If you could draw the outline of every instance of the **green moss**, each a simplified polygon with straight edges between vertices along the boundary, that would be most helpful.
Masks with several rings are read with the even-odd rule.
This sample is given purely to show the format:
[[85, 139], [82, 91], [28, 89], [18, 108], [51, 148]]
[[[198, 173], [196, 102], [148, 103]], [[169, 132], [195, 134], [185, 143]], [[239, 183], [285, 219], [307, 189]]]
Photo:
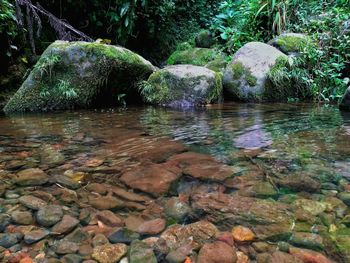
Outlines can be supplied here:
[[178, 50], [176, 51], [168, 58], [167, 63], [168, 65], [183, 64], [190, 64], [200, 66], [204, 66], [210, 62], [220, 58], [222, 54], [214, 49], [202, 48], [191, 48], [193, 49], [182, 50]]
[[156, 104], [161, 104], [170, 100], [171, 98], [169, 94], [170, 94], [170, 90], [168, 84], [168, 79], [171, 77], [169, 73], [165, 71], [159, 70], [150, 75], [149, 79], [147, 81], [143, 81], [139, 83], [139, 89], [145, 101], [149, 103]]
[[298, 36], [292, 36], [288, 35], [286, 36], [281, 36], [277, 39], [276, 43], [279, 48], [284, 52], [286, 53], [293, 52], [298, 52], [303, 51], [306, 46], [310, 43], [310, 39], [306, 36], [302, 37]]
[[233, 79], [236, 80], [240, 79], [244, 74], [245, 73], [245, 69], [242, 63], [240, 62], [234, 62], [236, 63], [232, 63], [231, 67]]
[[246, 70], [245, 77], [246, 80], [250, 87], [251, 86], [256, 86], [257, 82], [257, 78], [251, 74], [252, 73], [248, 70]]
[[227, 61], [226, 57], [222, 56], [223, 57], [216, 58], [215, 60], [211, 61], [207, 64], [206, 63], [205, 67], [212, 70], [216, 72], [223, 72], [226, 67], [228, 62]]
[[215, 87], [212, 91], [209, 96], [209, 100], [208, 103], [214, 102], [215, 101], [219, 102], [222, 100], [222, 96], [223, 84], [222, 82], [223, 74], [219, 72], [215, 72]]
[[244, 65], [239, 61], [232, 63], [231, 67], [233, 79], [235, 80], [239, 80], [243, 75], [249, 86], [255, 86], [257, 83], [257, 78], [254, 76], [252, 74], [250, 70], [244, 67]]
[[189, 50], [193, 48], [193, 45], [191, 43], [187, 42], [183, 42], [179, 44], [178, 44], [176, 48], [177, 51], [182, 51]]

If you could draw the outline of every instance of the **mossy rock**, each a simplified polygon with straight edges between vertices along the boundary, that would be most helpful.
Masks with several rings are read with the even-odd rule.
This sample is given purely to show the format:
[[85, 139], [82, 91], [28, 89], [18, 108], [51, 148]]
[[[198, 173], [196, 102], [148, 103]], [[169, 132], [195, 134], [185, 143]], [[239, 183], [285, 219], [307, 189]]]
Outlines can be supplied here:
[[56, 41], [46, 49], [26, 80], [4, 108], [5, 113], [32, 111], [44, 111], [77, 108], [86, 108], [98, 106], [110, 106], [117, 103], [118, 94], [125, 94], [131, 97], [138, 96], [137, 89], [135, 84], [142, 80], [146, 79], [155, 69], [152, 64], [140, 56], [127, 49], [121, 47], [96, 43], [82, 42], [74, 42]]
[[231, 61], [227, 66], [225, 70], [223, 79], [224, 89], [235, 99], [243, 101], [263, 101], [271, 95], [267, 93], [270, 89], [266, 89], [267, 79], [267, 75], [271, 68], [275, 65], [278, 58], [282, 57], [287, 59], [287, 56], [272, 46], [258, 42], [250, 42], [245, 45], [236, 52]]
[[195, 41], [196, 47], [207, 48], [209, 48], [215, 44], [215, 40], [211, 33], [207, 30], [201, 30], [197, 35], [195, 39]]
[[275, 47], [280, 50], [284, 53], [289, 55], [294, 53], [298, 53], [304, 50], [304, 48], [308, 46], [312, 41], [311, 40], [307, 35], [299, 33], [284, 33], [270, 41], [269, 44]]
[[204, 66], [211, 62], [218, 60], [223, 60], [225, 59], [224, 55], [220, 52], [214, 49], [204, 48], [188, 48], [186, 49], [178, 49], [168, 58], [167, 63], [169, 65], [183, 64], [187, 64], [199, 66]]
[[350, 85], [345, 92], [341, 102], [339, 106], [340, 110], [345, 111], [350, 111]]
[[205, 105], [212, 102], [216, 102], [222, 98], [222, 75], [207, 68], [191, 65], [176, 65], [172, 66], [168, 66], [153, 73], [148, 80], [141, 83], [140, 86], [141, 93], [145, 101], [152, 104], [174, 107], [181, 107]]

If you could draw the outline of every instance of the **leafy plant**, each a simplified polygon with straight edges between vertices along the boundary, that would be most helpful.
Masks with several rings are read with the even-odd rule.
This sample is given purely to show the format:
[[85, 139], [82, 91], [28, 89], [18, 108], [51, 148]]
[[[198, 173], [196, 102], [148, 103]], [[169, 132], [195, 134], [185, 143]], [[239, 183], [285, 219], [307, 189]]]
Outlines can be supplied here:
[[117, 101], [118, 105], [121, 105], [122, 107], [126, 107], [126, 102], [125, 98], [126, 94], [122, 93], [123, 94], [117, 94]]
[[59, 55], [51, 54], [52, 55], [42, 57], [35, 66], [36, 69], [40, 71], [41, 77], [42, 78], [46, 73], [47, 75], [48, 73], [50, 81], [52, 79], [52, 75], [54, 66], [58, 63], [61, 59]]
[[7, 0], [3, 0], [1, 1], [0, 2], [0, 35], [4, 35], [7, 42], [8, 43], [4, 43], [4, 48], [5, 54], [9, 57], [11, 56], [13, 51], [17, 50], [17, 46], [14, 45], [13, 42], [14, 39], [17, 34], [17, 30], [15, 13], [15, 9], [13, 5]]
[[78, 95], [74, 89], [75, 88], [71, 87], [70, 81], [64, 80], [59, 80], [59, 82], [57, 86], [57, 89], [59, 92], [65, 99], [70, 100], [78, 97]]

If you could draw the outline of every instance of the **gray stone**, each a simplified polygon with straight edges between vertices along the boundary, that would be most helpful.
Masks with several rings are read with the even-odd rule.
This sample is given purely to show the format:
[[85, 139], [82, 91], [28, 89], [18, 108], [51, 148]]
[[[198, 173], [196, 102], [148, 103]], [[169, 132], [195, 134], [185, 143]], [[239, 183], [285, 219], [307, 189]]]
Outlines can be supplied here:
[[157, 71], [150, 76], [147, 82], [145, 82], [141, 92], [145, 101], [154, 104], [163, 105], [178, 108], [198, 106], [203, 105], [220, 100], [222, 96], [222, 87], [221, 76], [217, 73], [207, 68], [193, 65], [176, 65], [172, 66], [169, 66]]
[[27, 211], [15, 211], [11, 214], [11, 218], [14, 223], [22, 225], [29, 225], [33, 223], [34, 221], [33, 217], [31, 212]]
[[34, 186], [41, 185], [45, 184], [48, 180], [48, 177], [45, 172], [37, 168], [31, 168], [19, 172], [14, 179], [14, 182], [19, 185], [24, 186]]
[[343, 97], [339, 106], [340, 110], [346, 111], [350, 111], [350, 85], [345, 92]]
[[44, 229], [38, 229], [29, 232], [25, 234], [24, 239], [25, 243], [28, 244], [32, 244], [37, 242], [43, 239], [48, 236], [50, 232]]
[[63, 216], [63, 211], [61, 206], [55, 205], [48, 205], [38, 210], [37, 215], [36, 214], [37, 222], [41, 225], [47, 227], [49, 227], [55, 224], [61, 220]]
[[231, 61], [227, 66], [225, 71], [223, 80], [224, 88], [226, 91], [237, 99], [245, 101], [262, 101], [269, 97], [268, 90], [266, 86], [267, 82], [267, 75], [271, 68], [276, 64], [276, 60], [279, 58], [287, 59], [287, 56], [277, 49], [276, 48], [266, 44], [258, 42], [251, 42], [246, 44], [236, 52]]
[[33, 196], [27, 195], [25, 196], [21, 196], [23, 197], [19, 198], [19, 202], [26, 207], [35, 210], [37, 210], [47, 205], [47, 203], [43, 200], [39, 198]]
[[128, 259], [129, 263], [141, 263], [139, 262], [146, 263], [157, 263], [157, 259], [154, 253], [152, 248], [147, 244], [141, 241], [137, 240], [133, 241], [130, 247], [129, 252]]
[[9, 248], [13, 246], [19, 242], [22, 237], [21, 235], [9, 233], [0, 233], [0, 247]]

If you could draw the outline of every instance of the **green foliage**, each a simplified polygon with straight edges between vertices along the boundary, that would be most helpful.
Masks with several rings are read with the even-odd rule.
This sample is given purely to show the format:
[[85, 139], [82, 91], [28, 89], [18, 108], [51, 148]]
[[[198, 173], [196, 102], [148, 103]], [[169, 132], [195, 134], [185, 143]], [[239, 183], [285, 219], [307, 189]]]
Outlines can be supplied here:
[[307, 71], [303, 68], [304, 62], [300, 59], [295, 59], [291, 61], [283, 57], [279, 57], [274, 65], [268, 73], [268, 94], [274, 97], [267, 98], [270, 100], [284, 101], [291, 102], [295, 102], [301, 99], [306, 99], [311, 97], [311, 91], [309, 88], [310, 84], [310, 80]]
[[1, 0], [0, 3], [0, 35], [4, 35], [7, 42], [8, 43], [0, 43], [3, 48], [0, 52], [5, 52], [5, 54], [9, 57], [11, 56], [13, 51], [18, 49], [17, 48], [12, 42], [17, 34], [17, 29], [15, 13], [15, 9], [13, 5], [7, 0]]
[[50, 54], [52, 55], [42, 57], [34, 67], [35, 69], [40, 71], [41, 78], [43, 78], [44, 74], [48, 74], [49, 76], [49, 78], [51, 81], [53, 68], [61, 59], [60, 56], [54, 54]]
[[153, 61], [162, 62], [175, 48], [178, 43], [194, 38], [196, 34], [211, 18], [215, 14], [217, 3], [215, 0], [111, 0], [93, 0], [87, 1], [55, 0], [49, 1], [39, 0], [40, 4], [45, 8], [53, 12], [54, 14], [67, 20], [74, 26], [93, 38], [111, 39], [113, 44], [120, 44], [138, 52], [147, 58], [152, 57]]
[[71, 86], [71, 82], [68, 80], [59, 79], [57, 84], [53, 87], [52, 87], [45, 85], [42, 86], [42, 90], [40, 92], [40, 97], [43, 98], [49, 98], [53, 94], [57, 95], [57, 97], [61, 98], [67, 101], [75, 99], [79, 96], [78, 95], [74, 88]]
[[338, 102], [343, 95], [349, 82], [350, 58], [350, 28], [346, 29], [345, 22], [350, 20], [350, 5], [343, 1], [323, 1], [320, 3], [314, 3], [304, 8], [304, 11], [298, 13], [298, 20], [290, 28], [304, 32], [309, 34], [317, 45], [311, 44], [307, 45], [301, 57], [309, 77], [309, 87], [315, 99], [315, 100], [329, 102], [333, 101]]
[[219, 36], [219, 40], [223, 43], [224, 48], [227, 52], [232, 53], [246, 43], [253, 40], [260, 39], [260, 33], [256, 30], [253, 29], [257, 27], [256, 21], [254, 19], [254, 13], [251, 7], [256, 1], [245, 1], [241, 0], [237, 1], [233, 0], [226, 0], [228, 1], [223, 1], [219, 7], [219, 12], [214, 18], [210, 27], [213, 32]]
[[66, 99], [69, 100], [77, 98], [78, 96], [76, 92], [73, 87], [71, 87], [70, 81], [66, 80], [59, 80], [57, 87], [58, 92]]
[[[349, 82], [350, 73], [350, 26], [345, 22], [350, 20], [350, 4], [348, 0], [324, 0], [318, 1], [312, 0], [308, 1], [294, 0], [250, 0], [246, 1], [240, 0], [226, 0], [221, 3], [218, 13], [213, 20], [210, 27], [219, 39], [223, 50], [233, 54], [238, 48], [250, 41], [269, 41], [275, 34], [279, 34], [285, 31], [308, 34], [309, 38], [297, 43], [293, 37], [281, 38], [277, 44], [283, 52], [298, 51], [301, 55], [294, 62], [293, 66], [276, 67], [270, 72], [269, 76], [271, 87], [284, 98], [293, 101], [298, 98], [303, 100], [311, 97], [318, 101], [338, 101], [342, 96]], [[236, 77], [240, 78], [240, 70], [235, 70]], [[290, 92], [286, 93], [289, 88]]]

